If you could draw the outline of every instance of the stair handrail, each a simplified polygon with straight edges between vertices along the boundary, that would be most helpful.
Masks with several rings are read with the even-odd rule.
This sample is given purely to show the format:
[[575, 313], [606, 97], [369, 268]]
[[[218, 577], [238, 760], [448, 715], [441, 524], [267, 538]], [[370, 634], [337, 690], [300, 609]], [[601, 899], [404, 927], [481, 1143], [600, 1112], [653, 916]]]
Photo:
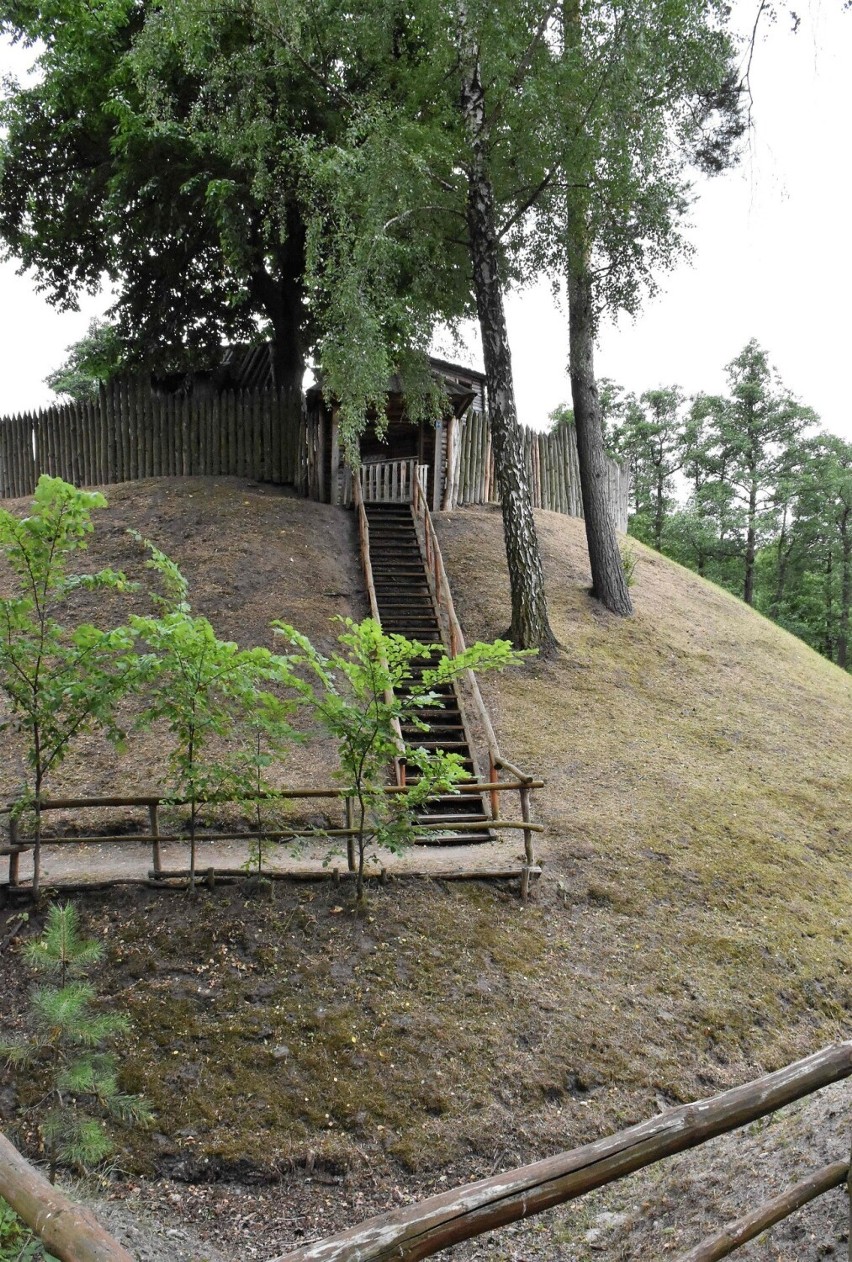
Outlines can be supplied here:
[[[359, 540], [362, 566], [366, 583], [372, 618], [381, 628], [381, 623], [374, 583], [370, 553], [369, 526], [363, 496], [360, 477], [354, 477], [352, 485], [353, 501], [358, 520]], [[399, 718], [392, 718], [392, 726], [398, 751], [394, 761], [394, 773], [397, 785], [404, 788], [406, 781], [406, 749]], [[389, 687], [384, 690], [385, 703], [392, 707], [394, 700], [393, 690]], [[383, 670], [388, 671], [388, 664], [385, 654], [381, 651], [379, 661]]]
[[[429, 466], [419, 465], [412, 486], [412, 509], [415, 521], [422, 529], [426, 554], [426, 568], [439, 614], [443, 611], [448, 623], [450, 656], [464, 652], [466, 645], [464, 635], [455, 609], [450, 586], [426, 496], [425, 479], [428, 475]], [[489, 762], [488, 782], [496, 782], [497, 770], [505, 764], [500, 752], [499, 745], [474, 672], [469, 668], [462, 675], [470, 690], [476, 715], [484, 733]], [[497, 793], [491, 790], [492, 813], [497, 816]], [[529, 778], [519, 774], [518, 780]]]

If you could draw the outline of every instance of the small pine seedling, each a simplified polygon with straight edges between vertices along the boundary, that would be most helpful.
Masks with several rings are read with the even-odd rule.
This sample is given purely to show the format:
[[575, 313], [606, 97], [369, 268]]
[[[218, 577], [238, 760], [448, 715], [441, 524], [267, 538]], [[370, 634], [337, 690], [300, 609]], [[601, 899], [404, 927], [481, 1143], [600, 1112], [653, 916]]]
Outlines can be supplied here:
[[91, 1115], [93, 1110], [128, 1123], [146, 1124], [151, 1114], [141, 1098], [122, 1093], [118, 1087], [114, 1055], [103, 1048], [108, 1041], [129, 1027], [123, 1014], [102, 1014], [91, 1010], [97, 993], [81, 976], [102, 958], [101, 943], [80, 936], [78, 912], [71, 904], [51, 906], [42, 936], [25, 947], [25, 959], [37, 973], [54, 977], [58, 984], [35, 987], [30, 999], [29, 1038], [0, 1045], [0, 1055], [10, 1065], [39, 1071], [46, 1091], [31, 1111], [49, 1166], [49, 1176], [52, 1183], [61, 1164], [84, 1171], [92, 1168], [109, 1156], [114, 1146], [100, 1121]]

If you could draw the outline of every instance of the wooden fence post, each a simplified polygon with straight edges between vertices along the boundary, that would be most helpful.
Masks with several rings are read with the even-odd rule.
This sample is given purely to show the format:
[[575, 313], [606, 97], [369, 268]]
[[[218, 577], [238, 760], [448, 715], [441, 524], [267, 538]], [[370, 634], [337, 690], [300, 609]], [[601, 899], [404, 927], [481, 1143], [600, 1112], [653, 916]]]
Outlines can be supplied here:
[[[347, 860], [348, 870], [353, 873], [356, 869], [354, 843], [354, 837], [350, 831], [346, 838], [347, 850]], [[353, 803], [352, 798], [347, 796], [345, 799], [345, 825], [348, 831], [353, 829]]]
[[10, 849], [9, 862], [9, 890], [18, 886], [19, 882], [19, 866], [20, 852], [14, 848], [19, 845], [18, 820], [14, 815], [10, 815], [8, 828]]
[[152, 838], [152, 859], [154, 871], [158, 874], [162, 871], [161, 851], [159, 825], [158, 810], [158, 803], [151, 803], [149, 806], [149, 814]]

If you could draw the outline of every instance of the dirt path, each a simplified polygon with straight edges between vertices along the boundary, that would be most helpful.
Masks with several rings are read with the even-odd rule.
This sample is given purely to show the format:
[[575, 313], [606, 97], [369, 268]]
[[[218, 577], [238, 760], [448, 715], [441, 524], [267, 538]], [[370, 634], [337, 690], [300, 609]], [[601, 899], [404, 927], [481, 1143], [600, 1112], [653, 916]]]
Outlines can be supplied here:
[[[144, 881], [152, 870], [151, 846], [143, 843], [106, 842], [42, 846], [42, 885], [96, 884], [107, 881]], [[415, 846], [398, 855], [379, 848], [370, 855], [368, 873], [376, 877], [386, 868], [388, 875], [423, 873], [435, 878], [457, 876], [462, 872], [492, 873], [496, 871], [520, 870], [523, 859], [523, 848], [520, 834], [512, 834], [507, 840], [454, 847]], [[292, 873], [303, 879], [310, 874], [320, 877], [337, 869], [342, 873], [346, 870], [346, 853], [325, 843], [314, 842], [294, 850], [280, 845], [263, 864], [271, 873]], [[198, 842], [196, 868], [200, 877], [209, 869], [248, 869], [249, 846], [247, 841]], [[186, 870], [189, 862], [189, 843], [162, 843], [162, 865], [164, 872]], [[32, 852], [26, 852], [20, 858], [20, 881], [30, 881], [32, 873]]]

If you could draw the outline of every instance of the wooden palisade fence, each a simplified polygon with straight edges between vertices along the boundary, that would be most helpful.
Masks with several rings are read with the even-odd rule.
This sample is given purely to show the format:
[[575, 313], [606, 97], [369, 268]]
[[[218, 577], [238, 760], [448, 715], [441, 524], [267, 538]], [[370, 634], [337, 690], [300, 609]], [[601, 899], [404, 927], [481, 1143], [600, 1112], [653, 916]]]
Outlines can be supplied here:
[[[62, 405], [0, 420], [0, 499], [30, 496], [42, 472], [82, 486], [97, 486], [149, 477], [196, 476], [236, 476], [289, 485], [308, 498], [346, 505], [352, 504], [351, 471], [342, 465], [322, 411], [306, 409], [304, 401], [270, 387], [208, 395], [156, 395], [144, 381], [117, 381], [104, 390], [96, 400]], [[489, 427], [482, 412], [472, 411], [438, 429], [438, 491], [432, 507], [446, 508], [498, 502]], [[575, 431], [570, 425], [547, 434], [522, 426], [522, 444], [534, 506], [576, 516], [583, 516]], [[359, 473], [366, 498], [409, 499], [415, 472], [414, 459], [367, 462]], [[607, 464], [608, 497], [617, 529], [627, 530], [628, 465], [611, 460]]]
[[[576, 434], [574, 426], [562, 425], [552, 432], [541, 432], [521, 425], [521, 439], [533, 506], [579, 517], [583, 516]], [[463, 505], [499, 502], [490, 432], [486, 417], [480, 412], [471, 411], [461, 421], [451, 420], [447, 430], [446, 476], [441, 506], [450, 510]], [[627, 530], [629, 480], [628, 463], [609, 459], [607, 463], [607, 494], [616, 528], [623, 531]]]
[[[680, 1106], [618, 1133], [533, 1164], [438, 1194], [414, 1205], [393, 1210], [336, 1235], [275, 1258], [272, 1262], [414, 1262], [459, 1242], [564, 1203], [724, 1133], [730, 1132], [852, 1074], [852, 1040], [833, 1046], [757, 1080], [708, 1099]], [[0, 1193], [62, 1262], [129, 1262], [129, 1255], [111, 1239], [90, 1212], [75, 1205], [47, 1181], [0, 1135]], [[712, 1262], [727, 1256], [802, 1205], [849, 1180], [850, 1161], [842, 1159], [814, 1173], [787, 1192], [683, 1254], [677, 1262]]]
[[194, 395], [155, 395], [145, 383], [115, 382], [94, 401], [54, 406], [36, 413], [0, 420], [0, 496], [7, 498], [31, 495], [42, 472], [84, 486], [103, 485], [149, 477], [230, 475], [292, 485], [311, 498], [322, 498], [322, 443], [316, 419], [308, 417], [299, 399], [271, 388], [201, 397]]

